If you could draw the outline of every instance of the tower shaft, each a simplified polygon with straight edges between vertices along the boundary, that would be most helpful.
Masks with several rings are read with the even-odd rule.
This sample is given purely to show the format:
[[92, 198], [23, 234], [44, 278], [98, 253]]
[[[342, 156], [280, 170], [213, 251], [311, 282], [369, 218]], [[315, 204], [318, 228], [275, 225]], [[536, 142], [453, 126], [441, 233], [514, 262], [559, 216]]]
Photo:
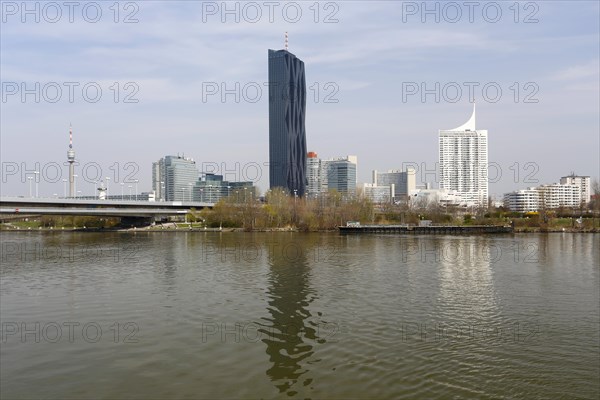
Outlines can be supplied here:
[[75, 152], [73, 148], [72, 133], [72, 127], [70, 124], [69, 135], [69, 147], [67, 153], [67, 157], [69, 165], [69, 197], [75, 197], [75, 181], [74, 170], [75, 156]]

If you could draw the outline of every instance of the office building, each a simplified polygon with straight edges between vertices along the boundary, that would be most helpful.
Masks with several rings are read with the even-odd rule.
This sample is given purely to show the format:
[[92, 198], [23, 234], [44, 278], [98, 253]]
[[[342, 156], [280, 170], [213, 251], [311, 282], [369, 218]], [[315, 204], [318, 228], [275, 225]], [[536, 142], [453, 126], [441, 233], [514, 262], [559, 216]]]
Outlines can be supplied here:
[[280, 187], [285, 189], [291, 194], [304, 195], [306, 190], [306, 135], [305, 128], [306, 90], [304, 64], [301, 60], [287, 50], [287, 46], [284, 50], [268, 50], [269, 99], [269, 170], [270, 188]]
[[312, 197], [316, 197], [322, 194], [326, 194], [331, 190], [336, 190], [343, 194], [352, 195], [356, 195], [357, 175], [357, 157], [352, 155], [324, 160], [319, 158], [315, 152], [309, 152], [307, 155], [307, 194]]
[[348, 155], [349, 156], [322, 161], [323, 176], [326, 181], [328, 190], [336, 190], [341, 193], [352, 196], [356, 194], [357, 178], [357, 156]]
[[363, 183], [363, 196], [368, 199], [377, 204], [391, 203], [394, 197], [393, 196], [395, 189], [394, 184], [388, 185], [383, 185], [379, 186], [373, 183]]
[[178, 155], [176, 156], [166, 156], [157, 162], [153, 164], [153, 191], [161, 190], [163, 196], [158, 198], [167, 201], [191, 201], [192, 197], [192, 190], [199, 176], [195, 161], [193, 159]]
[[380, 172], [376, 170], [373, 170], [372, 175], [372, 182], [374, 186], [386, 186], [391, 188], [393, 184], [394, 190], [392, 194], [392, 200], [397, 202], [398, 201], [405, 200], [408, 196], [410, 192], [416, 190], [416, 174], [414, 168], [409, 167], [405, 171], [393, 170], [389, 170], [386, 172]]
[[162, 158], [158, 161], [152, 163], [152, 190], [154, 191], [155, 195], [157, 201], [166, 201], [165, 184], [165, 165], [164, 158]]
[[474, 104], [471, 118], [463, 125], [454, 129], [439, 131], [439, 152], [440, 188], [457, 192], [466, 206], [478, 205], [487, 208], [488, 194], [488, 176], [487, 172], [488, 162], [488, 135], [487, 130], [476, 130], [476, 113]]
[[245, 201], [255, 197], [255, 188], [252, 182], [231, 182], [223, 180], [223, 176], [211, 173], [206, 173], [195, 183], [193, 191], [193, 201], [215, 203], [222, 199], [230, 196], [234, 197], [237, 201]]

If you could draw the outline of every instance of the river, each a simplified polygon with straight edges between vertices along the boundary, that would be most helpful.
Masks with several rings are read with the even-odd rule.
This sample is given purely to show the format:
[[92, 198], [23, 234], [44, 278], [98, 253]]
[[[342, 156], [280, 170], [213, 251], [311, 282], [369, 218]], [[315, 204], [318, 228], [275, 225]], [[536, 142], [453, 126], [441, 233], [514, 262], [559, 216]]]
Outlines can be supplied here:
[[486, 236], [424, 236], [311, 234], [301, 233], [206, 233], [190, 232], [148, 233], [2, 232], [0, 236], [2, 247], [0, 314], [2, 329], [0, 356], [1, 398], [104, 399], [167, 399], [333, 398], [337, 399], [564, 398], [597, 399], [600, 394], [600, 234], [529, 234]]

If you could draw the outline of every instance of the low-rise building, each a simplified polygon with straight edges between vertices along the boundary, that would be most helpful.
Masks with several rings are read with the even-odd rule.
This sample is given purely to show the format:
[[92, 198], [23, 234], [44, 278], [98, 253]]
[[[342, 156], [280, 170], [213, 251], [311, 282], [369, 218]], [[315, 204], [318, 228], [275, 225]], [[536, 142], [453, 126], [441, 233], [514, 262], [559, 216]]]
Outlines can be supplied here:
[[554, 183], [556, 184], [542, 185], [537, 187], [539, 194], [540, 202], [540, 206], [542, 205], [548, 209], [563, 207], [579, 207], [581, 204], [581, 190], [580, 186], [572, 184], [562, 184]]
[[553, 209], [561, 207], [579, 207], [582, 203], [582, 192], [581, 185], [575, 184], [571, 184], [553, 183], [511, 192], [504, 195], [504, 206], [512, 211], [521, 212], [533, 212], [542, 209]]
[[534, 187], [529, 187], [531, 188], [511, 192], [504, 195], [504, 207], [512, 211], [521, 212], [530, 212], [537, 211], [539, 207], [539, 191]]
[[445, 189], [414, 189], [409, 194], [409, 202], [411, 206], [426, 206], [437, 203], [443, 206], [457, 206], [463, 204], [464, 201], [460, 193], [457, 191]]

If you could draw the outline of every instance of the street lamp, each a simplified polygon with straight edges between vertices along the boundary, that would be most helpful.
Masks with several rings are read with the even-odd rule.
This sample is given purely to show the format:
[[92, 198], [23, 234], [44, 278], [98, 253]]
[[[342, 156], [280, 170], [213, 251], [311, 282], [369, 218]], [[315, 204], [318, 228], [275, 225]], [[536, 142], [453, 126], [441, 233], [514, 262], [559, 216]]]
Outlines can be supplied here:
[[137, 178], [135, 181], [135, 200], [137, 200], [138, 194], [138, 184], [139, 180]]
[[110, 177], [106, 177], [106, 200], [110, 199], [109, 198], [109, 185]]
[[36, 194], [36, 198], [39, 197], [38, 185], [39, 183], [39, 176], [40, 172], [38, 171], [34, 171], [35, 177], [35, 182]]
[[124, 192], [123, 194], [124, 188], [124, 182], [120, 182], [121, 190], [121, 200], [124, 200]]
[[297, 189], [294, 189], [294, 224], [296, 224], [297, 220], [297, 211], [296, 207], [297, 197]]
[[81, 195], [81, 190], [80, 190], [76, 192], [76, 198], [79, 197], [81, 197], [80, 193]]
[[32, 183], [33, 177], [28, 177], [29, 183], [29, 196], [31, 199], [32, 195]]
[[131, 192], [132, 186], [133, 185], [128, 185], [129, 191], [129, 199], [127, 200], [131, 200], [132, 194], [132, 190]]

